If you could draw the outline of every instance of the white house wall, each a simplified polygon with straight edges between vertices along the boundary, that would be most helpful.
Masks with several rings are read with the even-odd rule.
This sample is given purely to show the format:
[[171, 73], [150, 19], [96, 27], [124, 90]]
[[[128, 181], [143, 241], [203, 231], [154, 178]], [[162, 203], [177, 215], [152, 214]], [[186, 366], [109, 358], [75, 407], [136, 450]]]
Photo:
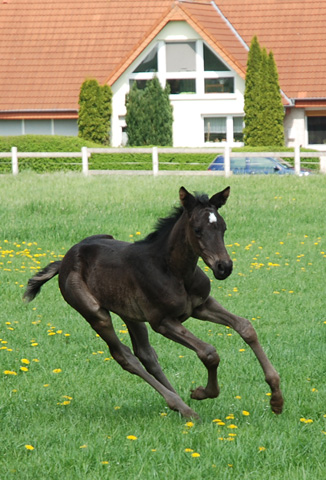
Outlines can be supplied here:
[[287, 109], [284, 121], [285, 142], [288, 147], [294, 147], [297, 139], [302, 147], [307, 147], [308, 140], [305, 125], [305, 110], [298, 108], [290, 108], [292, 109]]
[[[170, 100], [173, 107], [173, 143], [174, 147], [183, 146], [195, 147], [204, 145], [204, 116], [212, 116], [243, 115], [243, 106], [244, 80], [233, 71], [235, 82], [235, 94], [187, 94], [171, 95]], [[192, 41], [201, 40], [198, 34], [185, 22], [170, 22], [148, 46], [137, 59], [112, 86], [113, 96], [112, 102], [111, 135], [111, 144], [115, 147], [124, 144], [122, 129], [125, 125], [125, 116], [126, 112], [125, 97], [129, 90], [129, 79], [131, 74], [158, 42], [175, 41]], [[165, 79], [159, 67], [159, 71], [157, 75], [164, 87]], [[228, 125], [231, 125], [229, 120], [231, 116], [228, 120]], [[160, 58], [160, 48], [158, 54]]]

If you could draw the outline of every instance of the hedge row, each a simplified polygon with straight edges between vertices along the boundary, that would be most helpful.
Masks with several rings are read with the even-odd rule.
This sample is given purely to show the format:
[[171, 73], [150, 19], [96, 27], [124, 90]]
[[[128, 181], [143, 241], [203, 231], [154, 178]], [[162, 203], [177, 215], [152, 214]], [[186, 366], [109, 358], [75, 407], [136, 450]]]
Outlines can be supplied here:
[[[11, 151], [12, 146], [16, 146], [20, 152], [80, 152], [82, 147], [97, 148], [103, 147], [89, 141], [86, 141], [78, 137], [31, 135], [24, 136], [0, 137], [0, 152], [7, 152]], [[152, 170], [152, 157], [150, 149], [148, 154], [138, 154], [134, 153], [130, 154], [123, 153], [119, 154], [92, 154], [89, 161], [89, 170]], [[160, 170], [206, 170], [216, 155], [210, 153], [206, 154], [159, 154], [159, 166]], [[81, 158], [49, 158], [45, 159], [35, 158], [29, 158], [27, 159], [19, 158], [19, 171], [32, 170], [40, 173], [58, 171], [81, 171]], [[244, 147], [235, 149], [233, 151], [293, 151], [293, 149], [276, 147]], [[11, 158], [5, 159], [0, 158], [0, 173], [11, 173]], [[314, 159], [306, 159], [302, 158], [302, 162], [318, 162], [318, 158]], [[293, 159], [288, 158], [287, 161], [293, 164]], [[315, 168], [319, 168], [316, 164]]]

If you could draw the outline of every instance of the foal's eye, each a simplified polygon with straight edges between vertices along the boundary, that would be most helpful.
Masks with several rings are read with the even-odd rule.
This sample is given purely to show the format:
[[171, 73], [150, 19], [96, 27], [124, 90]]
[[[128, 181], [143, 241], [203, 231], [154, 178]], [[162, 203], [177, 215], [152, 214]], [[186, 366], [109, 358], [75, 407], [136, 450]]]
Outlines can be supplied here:
[[200, 236], [201, 234], [201, 228], [197, 227], [196, 228], [195, 226], [194, 231], [197, 236]]

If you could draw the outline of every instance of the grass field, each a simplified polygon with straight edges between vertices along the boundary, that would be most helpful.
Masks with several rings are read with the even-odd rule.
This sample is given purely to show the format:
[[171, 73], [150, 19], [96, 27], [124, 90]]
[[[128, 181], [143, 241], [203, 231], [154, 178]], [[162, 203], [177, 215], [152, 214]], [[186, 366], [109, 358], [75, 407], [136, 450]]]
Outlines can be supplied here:
[[[223, 479], [324, 480], [326, 466], [326, 331], [325, 286], [326, 247], [325, 229], [326, 177], [230, 177], [130, 177], [108, 176], [84, 178], [78, 174], [39, 175], [23, 173], [17, 177], [0, 176], [1, 223], [0, 262], [1, 309], [0, 316], [0, 479], [34, 480], [171, 479], [176, 480]], [[228, 225], [225, 240], [234, 262], [234, 273], [222, 283], [212, 279], [212, 294], [228, 309], [252, 320], [265, 350], [281, 375], [286, 408], [281, 416], [274, 415], [269, 408], [269, 390], [257, 360], [238, 335], [222, 326], [189, 320], [186, 325], [199, 337], [215, 346], [221, 357], [219, 372], [221, 391], [219, 399], [198, 402], [190, 399], [189, 390], [205, 381], [205, 369], [194, 353], [154, 333], [149, 334], [164, 371], [181, 396], [201, 416], [202, 422], [188, 422], [167, 408], [162, 398], [144, 382], [124, 371], [111, 358], [106, 346], [82, 318], [62, 300], [55, 279], [44, 286], [40, 295], [32, 304], [24, 305], [21, 299], [27, 280], [40, 268], [61, 257], [71, 245], [90, 234], [109, 233], [118, 238], [132, 241], [143, 237], [151, 231], [158, 217], [167, 215], [177, 202], [179, 186], [212, 194], [231, 184], [231, 198], [221, 211]], [[114, 317], [116, 329], [123, 341], [130, 344], [123, 321]]]

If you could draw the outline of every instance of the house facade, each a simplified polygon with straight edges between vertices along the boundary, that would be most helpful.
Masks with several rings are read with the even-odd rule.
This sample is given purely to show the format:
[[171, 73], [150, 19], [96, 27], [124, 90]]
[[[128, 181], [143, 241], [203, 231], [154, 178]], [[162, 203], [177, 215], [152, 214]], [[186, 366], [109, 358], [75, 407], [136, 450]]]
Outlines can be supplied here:
[[157, 76], [163, 86], [170, 85], [170, 100], [173, 107], [173, 145], [177, 147], [198, 147], [228, 144], [242, 145], [243, 136], [245, 74], [248, 50], [253, 35], [257, 35], [261, 45], [273, 51], [278, 69], [285, 113], [284, 122], [286, 145], [291, 146], [298, 142], [301, 146], [322, 149], [326, 146], [326, 33], [322, 26], [326, 16], [326, 6], [309, 0], [288, 3], [281, 0], [266, 0], [262, 6], [258, 1], [223, 0], [219, 1], [199, 0], [132, 0], [100, 0], [91, 5], [85, 0], [74, 0], [68, 4], [55, 4], [49, 0], [29, 2], [22, 0], [11, 0], [0, 5], [0, 135], [46, 134], [65, 135], [77, 135], [78, 100], [81, 83], [88, 78], [96, 78], [101, 84], [108, 83], [113, 91], [111, 144], [116, 147], [127, 143], [125, 97], [134, 81], [142, 89], [148, 80]]
[[113, 96], [112, 135], [111, 140], [112, 146], [118, 146], [126, 142], [125, 131], [125, 97], [134, 81], [139, 88], [143, 88], [148, 80], [157, 76], [164, 88], [167, 83], [170, 88], [170, 100], [173, 107], [173, 142], [175, 147], [200, 147], [218, 142], [233, 144], [242, 143], [244, 80], [213, 51], [190, 25], [181, 21], [168, 23], [138, 57], [117, 80], [112, 86]]

